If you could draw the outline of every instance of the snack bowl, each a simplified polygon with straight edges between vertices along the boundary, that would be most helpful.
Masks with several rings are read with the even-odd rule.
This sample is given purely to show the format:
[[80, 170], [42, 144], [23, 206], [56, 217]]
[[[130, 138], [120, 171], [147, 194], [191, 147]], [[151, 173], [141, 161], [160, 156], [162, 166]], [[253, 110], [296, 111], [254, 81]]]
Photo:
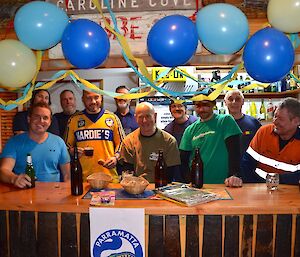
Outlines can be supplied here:
[[146, 188], [149, 184], [149, 183], [144, 177], [140, 176], [139, 177], [133, 176], [125, 176], [120, 183], [121, 185], [127, 193], [132, 194], [139, 194], [143, 193]]
[[106, 188], [111, 181], [112, 181], [112, 177], [108, 174], [101, 172], [97, 172], [92, 174], [87, 177], [87, 181], [90, 185], [93, 188], [97, 189], [101, 189]]

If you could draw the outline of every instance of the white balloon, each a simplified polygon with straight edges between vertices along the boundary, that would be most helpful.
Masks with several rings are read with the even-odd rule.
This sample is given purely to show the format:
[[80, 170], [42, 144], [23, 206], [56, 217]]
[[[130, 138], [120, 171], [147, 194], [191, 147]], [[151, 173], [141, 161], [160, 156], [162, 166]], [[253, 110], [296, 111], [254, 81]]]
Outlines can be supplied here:
[[269, 23], [275, 28], [283, 32], [288, 33], [296, 33], [300, 32], [300, 0], [270, 0], [268, 4], [267, 13]]
[[36, 57], [32, 50], [19, 41], [10, 39], [0, 41], [0, 85], [10, 88], [16, 88], [24, 86], [32, 80], [36, 72], [37, 64]]

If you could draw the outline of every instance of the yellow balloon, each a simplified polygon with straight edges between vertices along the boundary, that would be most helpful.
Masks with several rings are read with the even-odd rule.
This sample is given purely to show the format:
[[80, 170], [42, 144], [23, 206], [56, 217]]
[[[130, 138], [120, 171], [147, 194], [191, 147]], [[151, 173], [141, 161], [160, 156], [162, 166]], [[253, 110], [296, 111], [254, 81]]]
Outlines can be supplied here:
[[6, 88], [18, 88], [24, 86], [32, 80], [35, 74], [37, 67], [37, 63], [35, 55], [32, 50], [19, 41], [10, 39], [0, 41], [0, 85]]
[[275, 28], [283, 32], [288, 33], [296, 33], [300, 31], [300, 0], [270, 0], [268, 4], [267, 13], [268, 20], [271, 25]]

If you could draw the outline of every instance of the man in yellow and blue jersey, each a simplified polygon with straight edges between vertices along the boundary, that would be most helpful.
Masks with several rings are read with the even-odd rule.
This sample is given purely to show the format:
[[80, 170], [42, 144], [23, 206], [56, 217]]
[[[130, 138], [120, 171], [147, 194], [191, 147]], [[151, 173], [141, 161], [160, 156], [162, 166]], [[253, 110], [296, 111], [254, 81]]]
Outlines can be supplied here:
[[[72, 155], [73, 151], [73, 147], [77, 145], [81, 163], [83, 170], [83, 179], [85, 180], [88, 175], [95, 172], [103, 172], [112, 175], [114, 181], [117, 181], [117, 177], [116, 166], [123, 138], [124, 138], [124, 132], [120, 121], [116, 115], [102, 108], [102, 102], [103, 98], [102, 95], [93, 92], [83, 91], [82, 99], [85, 109], [71, 117], [68, 123], [67, 131], [65, 141]], [[85, 156], [84, 151], [85, 147], [93, 148], [94, 150], [93, 156]]]

